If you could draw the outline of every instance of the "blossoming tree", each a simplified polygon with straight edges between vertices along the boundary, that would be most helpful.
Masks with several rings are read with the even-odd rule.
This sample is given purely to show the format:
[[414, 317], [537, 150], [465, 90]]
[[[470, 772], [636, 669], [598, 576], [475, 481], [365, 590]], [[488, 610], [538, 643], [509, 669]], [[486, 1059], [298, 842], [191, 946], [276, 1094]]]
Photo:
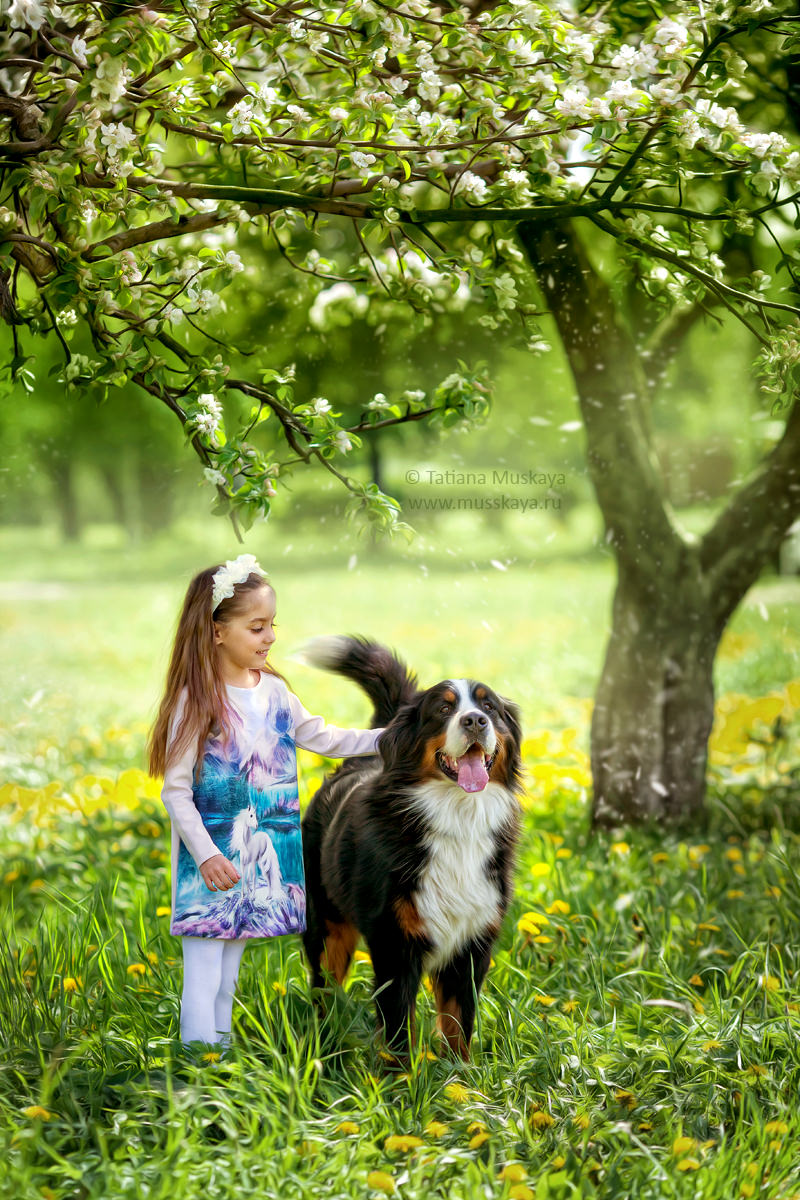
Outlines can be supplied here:
[[[0, 308], [14, 335], [8, 381], [35, 387], [32, 335], [47, 333], [62, 344], [64, 385], [112, 390], [131, 380], [176, 414], [226, 507], [244, 520], [267, 512], [289, 458], [331, 470], [376, 520], [397, 524], [395, 501], [345, 474], [345, 455], [372, 431], [409, 420], [472, 421], [487, 410], [486, 384], [464, 364], [431, 393], [374, 399], [356, 424], [342, 425], [330, 400], [294, 404], [291, 374], [269, 363], [269, 345], [241, 377], [232, 371], [233, 351], [211, 336], [207, 322], [243, 263], [236, 237], [254, 229], [320, 291], [339, 285], [360, 304], [378, 296], [423, 310], [466, 288], [485, 296], [490, 329], [525, 325], [533, 351], [541, 341], [531, 289], [545, 298], [565, 344], [585, 421], [590, 472], [619, 567], [613, 631], [594, 712], [592, 738], [596, 821], [682, 815], [701, 805], [713, 701], [711, 666], [725, 622], [800, 510], [799, 406], [783, 403], [784, 432], [761, 466], [699, 541], [680, 531], [668, 506], [652, 452], [646, 408], [670, 349], [697, 314], [723, 312], [758, 340], [765, 387], [779, 398], [791, 390], [800, 350], [796, 306], [763, 271], [734, 277], [722, 248], [727, 235], [763, 239], [793, 285], [795, 262], [787, 245], [800, 214], [800, 155], [783, 134], [747, 123], [749, 52], [792, 54], [799, 18], [780, 0], [570, 5], [562, 0], [425, 4], [420, 0], [263, 3], [173, 0], [140, 7], [106, 3], [0, 0], [5, 33], [0, 111], [8, 133], [0, 164]], [[582, 229], [614, 248], [657, 323], [645, 355], [605, 275], [588, 255]], [[355, 252], [295, 252], [311, 227], [320, 237], [335, 226], [348, 229]], [[242, 427], [224, 427], [222, 398], [234, 392], [253, 401]], [[277, 431], [267, 453], [255, 432], [268, 417]], [[235, 245], [208, 241], [208, 231], [228, 232]], [[81, 335], [92, 352], [74, 351]]]

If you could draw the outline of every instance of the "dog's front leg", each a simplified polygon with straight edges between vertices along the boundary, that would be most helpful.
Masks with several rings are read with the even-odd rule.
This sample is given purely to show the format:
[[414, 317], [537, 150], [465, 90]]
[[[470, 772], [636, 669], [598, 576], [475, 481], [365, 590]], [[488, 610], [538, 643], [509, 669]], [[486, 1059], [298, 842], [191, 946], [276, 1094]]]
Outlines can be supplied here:
[[476, 940], [469, 944], [449, 963], [431, 974], [437, 1008], [437, 1028], [443, 1041], [452, 1052], [467, 1062], [475, 1015], [475, 1002], [488, 969], [491, 956], [491, 946], [484, 941]]
[[410, 1047], [416, 1044], [415, 1016], [416, 998], [422, 974], [422, 949], [406, 944], [402, 945], [371, 947], [371, 953], [375, 975], [375, 999], [379, 1022], [388, 1050], [400, 1064], [407, 1065], [410, 1057]]

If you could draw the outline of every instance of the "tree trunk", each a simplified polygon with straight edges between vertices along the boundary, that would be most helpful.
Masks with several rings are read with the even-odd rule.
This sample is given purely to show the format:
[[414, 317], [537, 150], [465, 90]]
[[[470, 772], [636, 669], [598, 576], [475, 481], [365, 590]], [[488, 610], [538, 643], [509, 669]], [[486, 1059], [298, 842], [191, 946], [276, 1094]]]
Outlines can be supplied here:
[[591, 759], [594, 788], [593, 824], [605, 826], [658, 819], [681, 820], [703, 808], [708, 743], [714, 716], [713, 665], [719, 637], [706, 591], [688, 578], [661, 578], [658, 605], [642, 604], [641, 592], [621, 574], [614, 597], [612, 630], [595, 699], [591, 730]]
[[55, 489], [56, 506], [61, 526], [62, 536], [66, 542], [75, 542], [80, 539], [81, 525], [74, 483], [74, 473], [72, 461], [66, 454], [55, 454], [47, 461], [47, 467]]
[[[586, 432], [588, 467], [618, 566], [612, 632], [597, 692], [591, 732], [595, 824], [608, 826], [629, 821], [684, 818], [703, 806], [708, 739], [713, 721], [713, 663], [720, 637], [735, 608], [774, 553], [800, 510], [800, 403], [789, 412], [783, 437], [698, 543], [683, 537], [674, 523], [650, 441], [648, 409], [652, 379], [602, 277], [596, 271], [571, 227], [528, 222], [518, 227], [521, 240], [558, 327], [575, 382]], [[662, 356], [657, 345], [650, 355], [660, 374]], [[664, 336], [674, 345], [677, 329], [668, 327]]]

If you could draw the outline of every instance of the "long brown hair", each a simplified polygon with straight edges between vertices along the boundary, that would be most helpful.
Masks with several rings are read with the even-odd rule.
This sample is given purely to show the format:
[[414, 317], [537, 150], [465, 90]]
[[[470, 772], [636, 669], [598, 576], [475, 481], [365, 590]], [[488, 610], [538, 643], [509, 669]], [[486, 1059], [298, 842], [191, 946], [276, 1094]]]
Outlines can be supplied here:
[[[260, 573], [252, 572], [244, 582], [235, 584], [233, 596], [224, 599], [212, 610], [213, 577], [222, 564], [217, 564], [198, 573], [189, 584], [179, 619], [167, 673], [165, 690], [147, 743], [148, 767], [150, 776], [162, 776], [169, 764], [180, 757], [194, 743], [199, 752], [212, 732], [227, 740], [231, 732], [231, 715], [214, 636], [214, 622], [228, 622], [243, 607], [246, 594], [271, 584]], [[186, 702], [180, 722], [169, 742], [170, 723], [184, 688], [186, 692]], [[265, 662], [263, 670], [284, 679], [282, 675]]]

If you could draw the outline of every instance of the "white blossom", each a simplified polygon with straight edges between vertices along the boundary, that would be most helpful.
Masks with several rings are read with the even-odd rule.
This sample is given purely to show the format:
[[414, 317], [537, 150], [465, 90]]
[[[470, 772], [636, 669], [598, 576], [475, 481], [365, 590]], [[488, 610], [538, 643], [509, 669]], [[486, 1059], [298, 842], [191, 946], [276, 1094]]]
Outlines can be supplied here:
[[231, 250], [224, 255], [223, 262], [228, 267], [236, 274], [244, 270], [244, 266], [240, 257], [235, 251]]
[[226, 485], [227, 481], [225, 476], [221, 471], [208, 467], [203, 470], [204, 478], [213, 485], [222, 487]]
[[348, 118], [349, 114], [347, 110], [340, 106], [336, 106], [330, 110], [330, 116], [332, 120], [343, 122]]
[[198, 396], [197, 403], [201, 410], [219, 420], [223, 414], [222, 405], [212, 393], [205, 393]]
[[339, 430], [334, 439], [334, 443], [337, 449], [343, 453], [346, 453], [352, 449], [352, 443], [345, 430]]
[[478, 202], [484, 199], [487, 189], [487, 185], [484, 179], [472, 172], [467, 170], [460, 175], [454, 189], [455, 193], [464, 193], [468, 199]]
[[584, 89], [576, 87], [568, 87], [564, 89], [563, 95], [555, 100], [554, 107], [565, 118], [579, 117], [585, 118], [587, 114], [588, 94]]
[[87, 42], [78, 35], [76, 35], [71, 44], [71, 52], [82, 68], [86, 68], [88, 64], [86, 57]]
[[332, 407], [329, 401], [323, 397], [318, 397], [313, 400], [312, 405], [313, 411], [316, 416], [323, 416], [332, 410]]
[[108, 56], [100, 61], [97, 66], [91, 90], [94, 100], [106, 95], [113, 102], [120, 100], [126, 92], [129, 75], [126, 65], [121, 59]]
[[101, 124], [101, 142], [108, 148], [109, 156], [115, 158], [121, 150], [125, 150], [136, 141], [136, 133], [121, 123]]
[[227, 116], [231, 123], [232, 131], [236, 136], [247, 132], [255, 116], [254, 110], [249, 100], [242, 99], [228, 111]]
[[367, 406], [368, 410], [377, 411], [384, 410], [389, 407], [389, 403], [384, 393], [377, 393]]
[[[41, 28], [49, 14], [47, 5], [38, 0], [12, 0], [7, 14], [12, 29], [23, 29], [27, 27], [37, 31]], [[56, 10], [56, 14], [60, 15], [60, 11]]]
[[376, 161], [376, 156], [355, 150], [351, 152], [351, 160], [354, 166], [358, 169], [366, 169]]

